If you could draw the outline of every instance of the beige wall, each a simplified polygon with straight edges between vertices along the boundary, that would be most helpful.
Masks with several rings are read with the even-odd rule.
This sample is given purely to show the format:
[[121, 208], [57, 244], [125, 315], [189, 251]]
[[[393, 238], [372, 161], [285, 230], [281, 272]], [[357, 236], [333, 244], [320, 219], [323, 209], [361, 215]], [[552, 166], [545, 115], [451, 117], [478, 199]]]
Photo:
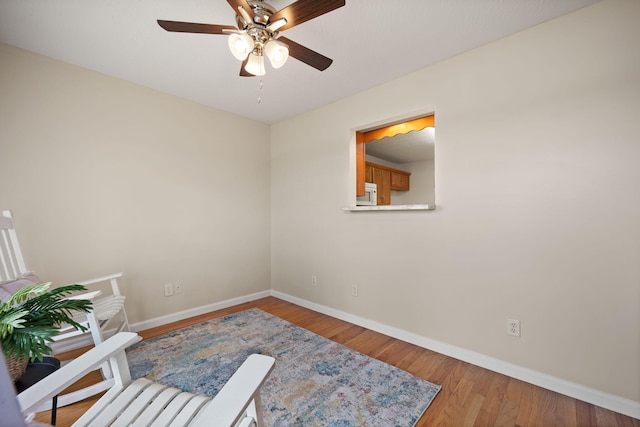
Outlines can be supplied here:
[[[640, 2], [633, 0], [607, 0], [325, 107], [272, 126], [271, 200], [272, 206], [272, 289], [573, 382], [640, 402], [640, 166], [640, 49]], [[354, 204], [352, 130], [390, 117], [433, 108], [436, 114], [436, 212], [342, 212], [341, 207]], [[506, 336], [506, 318], [522, 320], [522, 338]], [[351, 284], [359, 285], [359, 297], [351, 297]], [[318, 286], [310, 286], [312, 274], [318, 276]]]
[[[29, 267], [57, 285], [119, 271], [126, 273], [123, 284], [130, 321], [136, 322], [269, 289], [270, 272], [269, 149], [269, 126], [0, 44], [0, 209], [13, 209]], [[182, 281], [184, 292], [167, 299], [163, 295], [163, 283]]]

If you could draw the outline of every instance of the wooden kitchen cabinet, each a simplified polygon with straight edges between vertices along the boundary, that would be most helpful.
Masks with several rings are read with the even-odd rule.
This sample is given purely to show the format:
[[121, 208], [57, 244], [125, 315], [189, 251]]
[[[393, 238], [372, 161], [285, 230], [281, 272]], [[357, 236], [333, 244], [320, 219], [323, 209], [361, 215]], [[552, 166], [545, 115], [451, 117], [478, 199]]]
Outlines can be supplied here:
[[377, 205], [391, 205], [391, 190], [408, 191], [410, 187], [409, 180], [410, 173], [385, 166], [369, 162], [365, 162], [365, 181], [377, 184]]
[[373, 168], [373, 164], [368, 162], [365, 165], [365, 182], [368, 182], [373, 183], [374, 181]]
[[395, 171], [391, 171], [391, 189], [395, 190], [404, 191], [408, 191], [410, 188], [410, 184], [409, 180], [410, 174], [405, 172]]
[[374, 167], [373, 170], [374, 177], [374, 181], [377, 185], [377, 205], [391, 205], [391, 172], [388, 170]]

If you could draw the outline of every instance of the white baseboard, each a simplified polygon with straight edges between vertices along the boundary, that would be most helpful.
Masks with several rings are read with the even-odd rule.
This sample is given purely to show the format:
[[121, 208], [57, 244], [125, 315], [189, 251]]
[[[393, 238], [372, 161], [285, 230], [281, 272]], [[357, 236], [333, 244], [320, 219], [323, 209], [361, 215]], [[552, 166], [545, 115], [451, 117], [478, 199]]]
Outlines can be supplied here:
[[601, 391], [523, 367], [462, 348], [439, 341], [430, 339], [404, 330], [386, 325], [280, 292], [272, 290], [271, 295], [275, 297], [301, 306], [366, 328], [421, 347], [512, 377], [535, 385], [550, 390], [632, 417], [640, 420], [640, 403], [632, 400]]
[[167, 324], [214, 311], [223, 309], [255, 300], [271, 296], [271, 291], [263, 291], [260, 292], [223, 301], [202, 306], [178, 312], [141, 322], [138, 322], [130, 325], [132, 331], [137, 332], [155, 327], [161, 326]]

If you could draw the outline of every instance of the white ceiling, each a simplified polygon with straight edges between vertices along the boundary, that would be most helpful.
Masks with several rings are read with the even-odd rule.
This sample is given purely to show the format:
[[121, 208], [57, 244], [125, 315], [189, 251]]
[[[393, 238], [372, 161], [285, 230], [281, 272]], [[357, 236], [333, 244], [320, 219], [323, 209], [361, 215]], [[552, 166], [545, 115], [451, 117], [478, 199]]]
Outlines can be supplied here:
[[[320, 72], [292, 58], [280, 69], [274, 70], [267, 66], [267, 76], [250, 78], [238, 77], [240, 64], [228, 50], [226, 36], [202, 34], [169, 33], [157, 26], [156, 19], [235, 25], [233, 10], [225, 0], [0, 0], [0, 42], [25, 49], [174, 95], [270, 124], [327, 104], [487, 43], [593, 3], [598, 0], [346, 0], [346, 6], [283, 32], [284, 36], [335, 60], [326, 71]], [[293, 0], [274, 0], [269, 2], [278, 10], [290, 4]]]
[[428, 127], [421, 130], [415, 130], [404, 134], [400, 133], [393, 136], [367, 142], [365, 149], [366, 154], [398, 164], [432, 160], [434, 159], [435, 135], [435, 129], [432, 127]]

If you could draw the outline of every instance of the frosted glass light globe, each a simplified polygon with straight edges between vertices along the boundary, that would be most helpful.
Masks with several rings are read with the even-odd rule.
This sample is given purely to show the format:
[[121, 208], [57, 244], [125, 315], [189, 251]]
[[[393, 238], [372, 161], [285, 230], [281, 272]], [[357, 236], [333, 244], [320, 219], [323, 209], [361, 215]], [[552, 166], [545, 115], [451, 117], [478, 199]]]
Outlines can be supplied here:
[[249, 73], [254, 75], [259, 76], [265, 75], [264, 58], [263, 56], [251, 53], [248, 57], [248, 61], [245, 66], [245, 70]]
[[229, 47], [231, 52], [235, 58], [242, 61], [246, 59], [249, 54], [253, 51], [254, 47], [254, 42], [252, 38], [246, 34], [240, 34], [234, 33], [229, 35], [228, 42]]
[[283, 43], [272, 39], [267, 42], [264, 47], [264, 51], [270, 62], [273, 68], [279, 68], [283, 66], [287, 60], [289, 55], [289, 50], [287, 46]]

